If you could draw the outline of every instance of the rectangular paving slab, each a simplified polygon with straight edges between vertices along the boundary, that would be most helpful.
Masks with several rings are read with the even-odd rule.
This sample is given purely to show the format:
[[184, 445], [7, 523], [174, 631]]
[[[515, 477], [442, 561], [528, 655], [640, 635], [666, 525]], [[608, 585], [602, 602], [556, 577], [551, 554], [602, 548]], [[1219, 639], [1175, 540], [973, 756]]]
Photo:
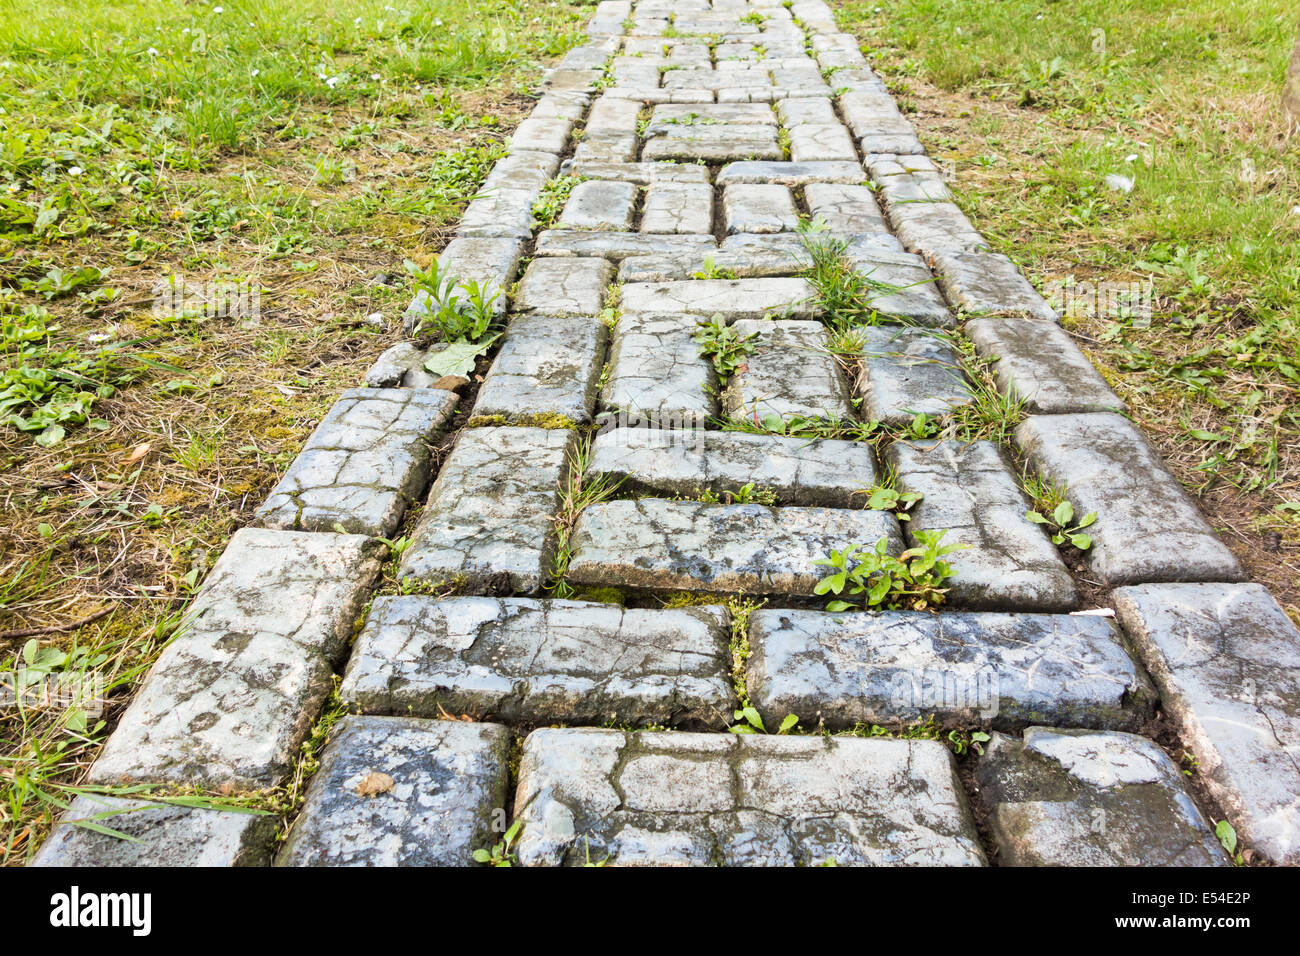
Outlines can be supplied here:
[[[29, 865], [39, 867], [236, 867], [269, 865], [279, 819], [273, 815], [187, 807], [87, 793], [74, 799]], [[97, 831], [71, 821], [80, 821], [126, 835], [126, 839]]]
[[277, 861], [280, 866], [472, 866], [474, 851], [490, 847], [501, 838], [492, 825], [500, 821], [507, 799], [511, 731], [498, 724], [348, 715], [339, 721], [308, 789], [302, 810]]
[[699, 355], [699, 347], [693, 337], [694, 321], [664, 321], [637, 324], [625, 315], [611, 347], [608, 376], [599, 398], [603, 411], [628, 413], [648, 423], [658, 423], [668, 427], [703, 428], [706, 422], [717, 415], [717, 406], [713, 396], [718, 384], [712, 361]]
[[827, 351], [828, 335], [820, 322], [795, 320], [741, 320], [733, 325], [740, 337], [754, 336], [755, 346], [732, 375], [722, 397], [723, 410], [727, 415], [760, 421], [773, 414], [785, 419], [794, 417], [839, 420], [849, 418], [853, 408], [836, 357]]
[[1110, 585], [1164, 581], [1240, 580], [1244, 573], [1230, 550], [1222, 543], [1178, 481], [1165, 470], [1158, 455], [1138, 429], [1122, 416], [1109, 413], [1085, 413], [1065, 415], [1032, 416], [1016, 429], [1016, 442], [1039, 474], [1065, 487], [1077, 518], [1096, 510], [1097, 522], [1088, 529], [1093, 545], [1085, 554], [1089, 569]]
[[798, 216], [791, 191], [785, 186], [766, 184], [739, 184], [725, 187], [723, 198], [723, 208], [725, 228], [728, 234], [745, 233], [775, 233], [795, 230], [798, 225]]
[[830, 550], [887, 539], [890, 553], [900, 553], [902, 541], [894, 516], [883, 512], [797, 507], [772, 508], [750, 504], [727, 505], [647, 498], [599, 503], [586, 508], [579, 519], [573, 538], [573, 554], [567, 579], [574, 584], [614, 586], [657, 591], [684, 590], [689, 591], [810, 596], [825, 570], [811, 562], [829, 556]]
[[1030, 318], [977, 318], [967, 323], [964, 330], [980, 355], [994, 362], [993, 371], [999, 392], [1023, 402], [1027, 411], [1039, 414], [1060, 414], [1095, 411], [1123, 411], [1124, 405], [1066, 331], [1054, 323]]
[[716, 179], [717, 185], [724, 186], [739, 183], [770, 183], [794, 187], [816, 182], [825, 182], [851, 184], [862, 184], [867, 178], [862, 166], [856, 162], [841, 161], [825, 162], [755, 162], [734, 162], [723, 167]]
[[630, 283], [623, 287], [622, 305], [625, 311], [649, 313], [661, 312], [694, 314], [707, 318], [718, 314], [727, 322], [750, 318], [759, 318], [776, 313], [793, 318], [814, 318], [820, 311], [814, 288], [803, 278], [756, 278], [752, 279], [706, 279], [664, 282]]
[[606, 860], [613, 865], [771, 865], [981, 865], [985, 862], [948, 750], [938, 741], [874, 740], [813, 737], [541, 729], [525, 740], [514, 817], [524, 824], [517, 847], [519, 863], [528, 866], [579, 865]]
[[644, 208], [640, 228], [643, 233], [666, 234], [712, 234], [714, 192], [712, 186], [706, 183], [655, 183], [647, 188]]
[[481, 386], [474, 408], [475, 417], [502, 415], [511, 420], [524, 422], [557, 415], [577, 424], [588, 424], [592, 419], [599, 377], [603, 365], [608, 329], [604, 323], [588, 317], [561, 318], [538, 314], [522, 314], [512, 320], [500, 350]]
[[384, 548], [376, 539], [355, 535], [244, 528], [233, 536], [189, 611], [181, 634], [164, 650], [91, 769], [89, 782], [106, 785], [160, 783], [232, 790], [274, 787], [285, 780], [332, 684], [333, 667], [350, 639], [354, 622], [380, 569]]
[[1160, 690], [1163, 707], [1179, 729], [1180, 737], [1199, 762], [1198, 775], [1227, 814], [1242, 842], [1281, 865], [1300, 864], [1300, 707], [1300, 632], [1262, 584], [1205, 584], [1149, 584], [1119, 588], [1114, 593], [1117, 614]]
[[544, 257], [534, 259], [529, 265], [519, 285], [515, 303], [516, 309], [521, 312], [532, 311], [554, 316], [598, 316], [603, 307], [605, 288], [613, 279], [613, 266], [606, 260], [594, 258], [575, 258]]
[[919, 413], [937, 419], [949, 415], [954, 409], [973, 400], [958, 354], [948, 341], [925, 330], [906, 326], [877, 325], [862, 327], [861, 332], [863, 344], [863, 375], [859, 384], [863, 402], [864, 416], [870, 420], [897, 425], [907, 425]]
[[706, 491], [731, 494], [748, 485], [777, 494], [778, 503], [838, 508], [860, 507], [865, 501], [864, 491], [877, 480], [874, 458], [870, 445], [841, 440], [796, 438], [738, 432], [618, 427], [602, 430], [593, 441], [589, 471], [618, 478], [624, 490], [667, 496], [695, 497]]
[[1078, 592], [1059, 552], [1042, 528], [1024, 518], [1031, 505], [994, 442], [909, 442], [893, 442], [884, 455], [895, 473], [898, 490], [924, 495], [909, 513], [911, 520], [902, 524], [911, 544], [916, 545], [914, 532], [945, 530], [943, 545], [963, 544], [969, 547], [946, 556], [956, 575], [944, 584], [949, 588], [948, 604], [979, 609], [1052, 611], [1070, 610], [1078, 603]]
[[995, 732], [976, 765], [979, 799], [987, 809], [986, 825], [997, 850], [996, 862], [1003, 866], [1162, 866], [1166, 867], [1225, 866], [1229, 863], [1207, 821], [1188, 795], [1180, 770], [1155, 742], [1133, 734], [1033, 727], [1026, 729], [1022, 742]]
[[620, 261], [629, 257], [666, 254], [707, 254], [715, 249], [717, 244], [712, 235], [672, 235], [625, 232], [595, 232], [553, 229], [542, 232], [538, 238], [535, 251], [538, 256], [559, 257], [592, 257]]
[[805, 187], [804, 193], [810, 216], [815, 221], [819, 219], [825, 225], [829, 235], [841, 238], [861, 234], [888, 234], [888, 229], [870, 188], [860, 185], [848, 185], [832, 183], [811, 183]]
[[638, 188], [632, 183], [594, 180], [582, 182], [575, 186], [566, 203], [557, 224], [561, 228], [584, 230], [624, 231], [630, 229]]
[[409, 504], [421, 495], [429, 479], [431, 460], [429, 443], [438, 435], [457, 406], [457, 395], [447, 390], [399, 388], [361, 389], [346, 390], [314, 431], [302, 451], [256, 514], [258, 522], [268, 527], [292, 530], [328, 531], [340, 527], [346, 532], [391, 537]]
[[1057, 321], [1059, 317], [1009, 258], [1000, 254], [949, 249], [939, 249], [932, 254], [931, 259], [942, 290], [952, 306], [972, 316], [991, 315], [1015, 316], [1046, 321]]
[[467, 588], [531, 592], [540, 587], [550, 567], [554, 546], [552, 518], [560, 502], [559, 488], [576, 433], [566, 428], [488, 427], [464, 430], [430, 491], [427, 506], [401, 559], [401, 576], [434, 583], [458, 581]]
[[618, 605], [566, 600], [500, 599], [481, 597], [439, 599], [415, 595], [376, 598], [360, 635], [340, 692], [344, 703], [367, 713], [436, 716], [442, 712], [530, 723], [664, 725], [724, 728], [735, 705], [731, 686], [728, 612], [720, 606], [667, 609], [624, 609]]
[[872, 613], [761, 609], [750, 614], [747, 684], [751, 699], [768, 725], [793, 712], [809, 727], [822, 720], [830, 730], [848, 729], [859, 723], [913, 722], [933, 715], [942, 723], [967, 726], [989, 720], [996, 727], [1011, 728], [1042, 722], [1098, 728], [1138, 728], [1151, 717], [1156, 696], [1150, 683], [1126, 653], [1113, 622], [1104, 617], [1022, 613], [885, 611]]

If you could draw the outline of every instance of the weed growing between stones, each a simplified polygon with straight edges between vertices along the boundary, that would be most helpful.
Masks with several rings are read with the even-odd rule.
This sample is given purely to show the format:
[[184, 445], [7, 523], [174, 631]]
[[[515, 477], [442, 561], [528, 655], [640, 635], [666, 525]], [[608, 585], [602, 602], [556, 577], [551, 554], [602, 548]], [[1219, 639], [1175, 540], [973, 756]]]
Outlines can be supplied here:
[[552, 576], [544, 588], [557, 598], [573, 598], [577, 592], [564, 579], [573, 556], [571, 540], [574, 529], [584, 509], [590, 505], [606, 500], [615, 495], [622, 483], [622, 479], [615, 479], [608, 475], [591, 476], [587, 474], [590, 461], [590, 436], [583, 436], [571, 454], [568, 467], [560, 488], [561, 496], [560, 506], [553, 519], [556, 549]]
[[743, 336], [724, 321], [720, 314], [715, 314], [709, 321], [699, 323], [693, 337], [699, 348], [699, 354], [711, 360], [719, 379], [719, 388], [725, 388], [728, 380], [743, 363], [746, 356], [753, 352], [757, 345], [757, 331]]
[[1000, 390], [994, 377], [992, 360], [977, 354], [972, 344], [963, 337], [947, 333], [946, 338], [960, 356], [960, 369], [970, 389], [971, 402], [955, 406], [947, 427], [953, 438], [963, 442], [986, 440], [1004, 446], [1010, 443], [1014, 429], [1026, 416], [1024, 399]]
[[958, 757], [972, 753], [983, 755], [983, 744], [990, 740], [989, 734], [977, 728], [952, 728], [947, 731], [936, 723], [934, 715], [930, 715], [925, 718], [911, 723], [889, 726], [861, 723], [857, 724], [851, 729], [834, 735], [864, 738], [885, 738], [915, 740], [935, 740], [945, 742]]
[[830, 568], [831, 572], [816, 585], [814, 592], [819, 595], [862, 595], [859, 604], [836, 598], [827, 603], [827, 611], [838, 612], [859, 609], [908, 609], [920, 611], [935, 608], [944, 602], [949, 589], [941, 586], [955, 574], [950, 564], [942, 559], [945, 555], [970, 547], [966, 544], [942, 545], [946, 530], [917, 530], [911, 533], [917, 544], [896, 558], [888, 553], [888, 538], [881, 537], [871, 549], [864, 545], [852, 546], [842, 551], [832, 550], [829, 558], [813, 560], [813, 564]]
[[549, 229], [554, 225], [574, 189], [585, 178], [577, 175], [567, 175], [552, 179], [545, 184], [539, 197], [532, 207], [532, 214], [537, 223], [536, 230]]

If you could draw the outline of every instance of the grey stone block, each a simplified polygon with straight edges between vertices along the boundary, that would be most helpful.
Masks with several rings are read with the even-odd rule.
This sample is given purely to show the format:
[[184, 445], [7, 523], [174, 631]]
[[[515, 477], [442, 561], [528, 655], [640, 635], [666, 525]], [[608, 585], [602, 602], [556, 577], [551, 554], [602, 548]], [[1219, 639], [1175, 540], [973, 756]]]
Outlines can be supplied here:
[[516, 317], [506, 331], [506, 337], [480, 388], [474, 408], [474, 416], [504, 416], [509, 420], [524, 421], [541, 417], [559, 415], [579, 425], [591, 422], [605, 352], [608, 330], [604, 323], [588, 317], [560, 318], [537, 314], [524, 314]]
[[828, 335], [821, 323], [795, 320], [741, 320], [733, 326], [741, 337], [755, 335], [756, 346], [731, 377], [722, 397], [723, 409], [728, 416], [762, 419], [772, 413], [784, 419], [796, 417], [838, 420], [850, 418], [852, 406], [835, 357], [827, 349]]
[[532, 260], [520, 283], [516, 300], [516, 309], [521, 312], [539, 312], [554, 316], [598, 316], [603, 307], [605, 288], [613, 279], [613, 266], [604, 259], [543, 257]]
[[459, 402], [455, 393], [439, 389], [361, 389], [346, 390], [327, 414], [256, 515], [259, 523], [276, 529], [321, 531], [335, 530], [386, 537], [395, 531], [409, 503], [419, 498], [429, 478], [431, 462], [429, 443], [440, 433]]
[[741, 183], [769, 183], [794, 187], [803, 186], [813, 182], [825, 182], [849, 184], [862, 184], [866, 178], [863, 168], [856, 162], [735, 162], [727, 165], [718, 173], [717, 184], [723, 186]]
[[1228, 863], [1211, 829], [1185, 790], [1179, 770], [1156, 743], [1133, 734], [1030, 727], [1021, 742], [995, 733], [976, 769], [980, 800], [989, 808], [986, 823], [997, 850], [997, 862], [1004, 866], [1224, 866]]
[[595, 180], [588, 180], [575, 186], [557, 224], [559, 228], [582, 230], [624, 231], [630, 229], [637, 195], [637, 187], [631, 183]]
[[476, 849], [488, 849], [500, 836], [491, 828], [506, 806], [510, 731], [501, 725], [399, 718], [346, 716], [339, 723], [308, 789], [303, 808], [277, 861], [280, 866], [471, 866]]
[[705, 279], [671, 282], [631, 283], [623, 287], [622, 303], [625, 312], [660, 313], [687, 313], [708, 318], [716, 314], [728, 322], [740, 319], [758, 318], [775, 313], [794, 318], [813, 318], [820, 312], [814, 288], [803, 278], [762, 278], [758, 279]]
[[713, 234], [713, 187], [706, 183], [657, 183], [648, 187], [640, 229], [643, 233], [662, 234]]
[[800, 124], [789, 128], [791, 160], [795, 162], [847, 161], [856, 162], [858, 155], [852, 138], [842, 124], [836, 122], [827, 124]]
[[1039, 319], [1015, 318], [984, 318], [968, 321], [964, 330], [980, 355], [994, 362], [993, 372], [1000, 393], [1024, 402], [1028, 412], [1042, 414], [1102, 411], [1123, 411], [1124, 405], [1064, 329]]
[[873, 421], [904, 425], [920, 414], [936, 417], [946, 416], [956, 408], [973, 400], [957, 353], [945, 340], [925, 330], [913, 327], [877, 325], [863, 327], [863, 379], [861, 389], [865, 417]]
[[585, 232], [574, 230], [547, 230], [539, 235], [536, 246], [537, 256], [564, 258], [571, 257], [592, 257], [621, 262], [628, 257], [667, 254], [707, 254], [717, 247], [712, 235], [669, 235], [642, 233]]
[[1085, 553], [1089, 570], [1110, 585], [1167, 581], [1240, 580], [1244, 574], [1236, 558], [1220, 540], [1176, 479], [1165, 470], [1158, 455], [1135, 426], [1122, 417], [1109, 413], [1032, 416], [1016, 430], [1016, 442], [1038, 474], [1065, 487], [1077, 518], [1095, 510], [1099, 517], [1088, 530], [1093, 544]]
[[533, 732], [525, 742], [515, 816], [523, 822], [517, 856], [524, 866], [576, 865], [608, 859], [612, 865], [816, 865], [831, 860], [840, 865], [982, 865], [985, 861], [948, 751], [940, 742], [780, 736], [666, 733], [544, 729]]
[[1055, 322], [1059, 317], [1010, 259], [1003, 255], [985, 252], [972, 252], [954, 249], [938, 249], [931, 255], [931, 263], [939, 278], [940, 287], [953, 307], [974, 316], [990, 315], [1013, 316]]
[[894, 611], [867, 613], [762, 609], [750, 614], [748, 687], [751, 699], [768, 724], [794, 712], [808, 727], [823, 721], [830, 730], [850, 729], [857, 723], [878, 724], [922, 720], [932, 715], [942, 723], [966, 726], [987, 722], [1004, 729], [1046, 721], [1075, 726], [1136, 729], [1151, 718], [1155, 697], [1153, 688], [1122, 647], [1114, 624], [1104, 617], [1072, 615]]
[[1198, 775], [1227, 814], [1244, 845], [1283, 865], [1300, 864], [1300, 771], [1295, 756], [1300, 747], [1300, 632], [1265, 588], [1258, 584], [1143, 584], [1114, 591], [1117, 614], [1160, 690], [1163, 706], [1179, 730], [1182, 741], [1199, 760]]
[[901, 536], [893, 516], [882, 512], [793, 507], [771, 508], [758, 505], [725, 505], [649, 498], [633, 501], [612, 501], [589, 506], [580, 517], [573, 539], [573, 554], [567, 578], [573, 584], [618, 586], [655, 591], [681, 590], [710, 592], [810, 596], [825, 570], [811, 562], [828, 556], [831, 550], [858, 544], [874, 545], [881, 538], [887, 539], [891, 553], [901, 552]]
[[805, 187], [804, 193], [811, 217], [824, 223], [831, 237], [844, 237], [861, 234], [880, 234], [889, 232], [869, 187], [828, 183], [811, 183]]
[[668, 610], [634, 609], [585, 601], [408, 596], [376, 598], [358, 641], [341, 690], [343, 701], [366, 712], [436, 716], [442, 712], [533, 723], [602, 724], [612, 720], [624, 725], [655, 724], [723, 728], [734, 706], [728, 649], [729, 617], [724, 607], [696, 607]]
[[741, 184], [726, 187], [723, 196], [724, 225], [728, 234], [745, 233], [772, 233], [795, 230], [798, 225], [798, 215], [791, 192], [788, 188], [777, 185], [760, 184], [756, 185]]

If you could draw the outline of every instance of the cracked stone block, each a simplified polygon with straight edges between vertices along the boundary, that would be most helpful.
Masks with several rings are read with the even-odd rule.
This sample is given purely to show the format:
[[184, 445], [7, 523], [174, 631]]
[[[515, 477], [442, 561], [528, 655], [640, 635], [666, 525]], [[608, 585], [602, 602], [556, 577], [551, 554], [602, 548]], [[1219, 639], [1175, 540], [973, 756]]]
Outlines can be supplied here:
[[798, 188], [814, 182], [826, 182], [848, 184], [862, 184], [866, 178], [863, 168], [856, 162], [839, 161], [827, 162], [767, 162], [755, 161], [729, 163], [717, 174], [717, 185], [724, 186], [736, 184], [761, 184], [766, 183]]
[[605, 93], [595, 101], [587, 117], [586, 127], [591, 130], [624, 133], [636, 133], [642, 104], [636, 101], [613, 96]]
[[611, 720], [623, 725], [724, 726], [735, 705], [731, 684], [728, 611], [719, 605], [672, 609], [633, 609], [584, 601], [470, 597], [439, 600], [425, 596], [378, 597], [360, 635], [341, 689], [343, 702], [367, 712], [435, 716], [443, 712], [534, 723], [601, 724]]
[[759, 609], [750, 614], [747, 683], [751, 700], [769, 727], [793, 712], [809, 727], [822, 721], [832, 732], [857, 725], [920, 721], [932, 715], [942, 724], [965, 726], [981, 724], [1007, 729], [1045, 721], [1094, 728], [1138, 728], [1153, 715], [1156, 693], [1124, 649], [1113, 622], [1103, 617], [1025, 613], [891, 611], [831, 613], [807, 610]]
[[[650, 122], [645, 131], [646, 138], [662, 135], [671, 135], [693, 129], [715, 128], [725, 132], [735, 124], [748, 129], [758, 126], [776, 126], [777, 119], [770, 106], [766, 104], [663, 104], [655, 107]], [[774, 136], [775, 129], [768, 131]]]
[[718, 247], [712, 235], [702, 234], [680, 235], [622, 232], [588, 232], [556, 229], [544, 231], [539, 235], [536, 246], [536, 256], [563, 258], [588, 257], [601, 258], [617, 262], [631, 257], [666, 254], [708, 254]]
[[741, 91], [769, 91], [773, 85], [769, 70], [760, 67], [742, 68], [722, 70], [671, 71], [663, 76], [663, 87], [668, 90], [681, 89], [712, 92], [718, 95], [718, 102], [724, 102], [723, 93]]
[[838, 122], [834, 109], [828, 99], [817, 97], [799, 97], [780, 100], [775, 105], [776, 111], [781, 123], [787, 128], [805, 124], [828, 125]]
[[956, 575], [947, 582], [949, 603], [971, 608], [1052, 611], [1068, 610], [1077, 605], [1078, 596], [1073, 579], [1045, 531], [1024, 517], [1031, 505], [995, 443], [942, 441], [934, 442], [894, 442], [885, 454], [897, 477], [898, 489], [925, 495], [911, 510], [911, 520], [903, 525], [911, 544], [916, 543], [912, 532], [946, 530], [943, 544], [964, 544], [970, 547], [946, 557]]
[[660, 322], [638, 331], [625, 313], [610, 353], [608, 378], [601, 394], [601, 405], [604, 410], [630, 414], [646, 421], [673, 427], [700, 428], [718, 412], [713, 396], [718, 384], [712, 361], [700, 355], [698, 344], [692, 339], [694, 322]]
[[490, 848], [500, 837], [491, 827], [507, 803], [511, 732], [503, 725], [394, 717], [348, 716], [341, 719], [308, 789], [302, 810], [276, 863], [281, 866], [472, 866], [474, 850]]
[[474, 416], [502, 416], [514, 420], [559, 415], [579, 425], [591, 422], [608, 335], [607, 325], [589, 318], [561, 318], [531, 313], [514, 317], [507, 330], [504, 342], [481, 386], [474, 408]]
[[559, 317], [574, 316], [596, 317], [603, 309], [605, 288], [613, 279], [614, 268], [611, 263], [602, 259], [578, 257], [543, 257], [532, 260], [519, 284], [515, 307], [521, 312], [537, 312]]
[[560, 228], [583, 230], [625, 231], [631, 228], [638, 189], [633, 183], [591, 180], [579, 183], [573, 190], [556, 225]]
[[677, 430], [619, 427], [602, 430], [593, 441], [589, 470], [620, 479], [622, 489], [665, 496], [695, 497], [706, 491], [734, 493], [747, 484], [776, 493], [779, 503], [846, 509], [864, 504], [863, 490], [876, 482], [876, 467], [870, 446], [850, 441], [800, 438], [738, 432]]
[[333, 665], [347, 645], [355, 621], [380, 570], [384, 547], [376, 540], [359, 535], [244, 528], [232, 537], [189, 611], [183, 632], [164, 650], [91, 769], [90, 783], [113, 785], [148, 783], [201, 786], [224, 791], [274, 787], [286, 779], [332, 685]]
[[762, 184], [754, 185], [730, 185], [724, 189], [723, 203], [724, 221], [728, 234], [745, 233], [773, 233], [796, 230], [798, 224], [798, 215], [791, 190], [783, 186]]
[[981, 802], [989, 809], [985, 824], [997, 849], [996, 861], [1003, 866], [1109, 866], [1184, 867], [1224, 866], [1229, 864], [1207, 822], [1186, 791], [1179, 769], [1156, 743], [1134, 734], [1030, 727], [1021, 741], [995, 733], [975, 768]]
[[409, 503], [419, 498], [429, 478], [431, 465], [430, 442], [442, 431], [459, 401], [454, 392], [439, 389], [361, 388], [345, 391], [311, 435], [303, 449], [255, 515], [259, 523], [270, 528], [317, 531], [337, 530], [386, 537], [395, 532]]
[[663, 182], [706, 183], [710, 181], [708, 167], [698, 165], [657, 162], [606, 163], [601, 162], [569, 162], [566, 173], [581, 176], [588, 179], [615, 180], [629, 182], [639, 185], [649, 185]]
[[620, 57], [611, 62], [608, 73], [618, 88], [658, 87], [661, 72], [657, 66], [645, 63], [635, 58]]
[[640, 229], [642, 233], [657, 234], [712, 234], [714, 190], [708, 183], [657, 183], [648, 187]]
[[[74, 799], [30, 863], [34, 867], [208, 867], [268, 866], [279, 820], [273, 815], [201, 809], [86, 793]], [[130, 840], [98, 832], [70, 821], [83, 821], [125, 834]]]
[[1016, 429], [1015, 440], [1037, 474], [1064, 487], [1077, 517], [1096, 511], [1098, 520], [1088, 529], [1093, 545], [1084, 553], [1089, 570], [1110, 586], [1139, 583], [1206, 580], [1235, 581], [1245, 576], [1236, 558], [1217, 536], [1187, 492], [1164, 467], [1159, 456], [1134, 424], [1114, 413], [1081, 413], [1077, 414], [1032, 416]]
[[738, 866], [815, 865], [832, 861], [840, 865], [984, 865], [983, 854], [948, 750], [938, 741], [644, 732], [628, 733], [612, 729], [546, 729], [534, 731], [525, 742], [514, 814], [524, 825], [517, 845], [519, 862], [527, 866], [576, 865], [608, 859], [612, 865]]
[[811, 183], [805, 187], [804, 193], [811, 218], [815, 221], [819, 219], [824, 223], [830, 235], [838, 237], [873, 233], [888, 234], [888, 227], [870, 189], [866, 186], [825, 183]]
[[575, 148], [573, 158], [575, 164], [598, 162], [603, 163], [628, 163], [636, 161], [639, 141], [635, 132], [603, 131], [593, 129], [589, 126]]
[[891, 94], [885, 90], [848, 91], [839, 95], [837, 101], [846, 124], [853, 132], [854, 137], [860, 139], [905, 120]]
[[857, 161], [857, 152], [852, 139], [843, 125], [837, 122], [828, 124], [801, 124], [789, 128], [791, 161], [796, 162], [841, 161]]
[[703, 161], [713, 163], [742, 159], [781, 159], [784, 154], [777, 140], [777, 126], [765, 123], [751, 124], [718, 123], [710, 125], [705, 124], [665, 126], [663, 134], [648, 137], [641, 153], [644, 160], [673, 160], [681, 162]]
[[529, 239], [534, 225], [532, 207], [545, 185], [558, 171], [559, 160], [557, 154], [531, 151], [519, 151], [499, 160], [462, 216], [457, 232], [459, 237]]
[[863, 374], [860, 390], [867, 419], [890, 424], [907, 425], [917, 413], [940, 418], [973, 400], [958, 354], [945, 340], [925, 330], [913, 327], [879, 325], [863, 327], [861, 331], [863, 343]]
[[587, 93], [579, 91], [557, 91], [547, 93], [538, 100], [529, 114], [529, 118], [538, 119], [548, 119], [561, 118], [576, 122], [582, 119], [590, 102], [590, 97]]
[[368, 388], [430, 388], [438, 379], [423, 368], [430, 356], [441, 350], [437, 345], [426, 351], [417, 347], [412, 343], [403, 341], [395, 344], [381, 354], [365, 375], [364, 382]]
[[774, 312], [800, 319], [814, 319], [820, 312], [815, 289], [804, 278], [760, 278], [735, 280], [713, 279], [627, 284], [623, 289], [622, 303], [625, 312], [660, 313], [687, 313], [708, 318], [720, 314], [727, 323], [741, 319], [757, 319]]
[[907, 250], [932, 256], [944, 248], [976, 250], [986, 246], [985, 240], [955, 204], [943, 202], [900, 202], [887, 205], [886, 214], [896, 234]]
[[[701, 274], [724, 275], [734, 278], [751, 278], [791, 276], [804, 272], [808, 265], [808, 256], [801, 250], [768, 249], [758, 248], [729, 250], [725, 248], [716, 252], [641, 256], [624, 258], [619, 271], [619, 280], [624, 283], [635, 282], [657, 282], [689, 279]], [[755, 237], [760, 234], [740, 234], [729, 239]]]
[[561, 60], [558, 66], [562, 69], [602, 69], [614, 50], [601, 42], [593, 42], [569, 50]]
[[553, 516], [560, 502], [559, 488], [576, 435], [572, 430], [523, 427], [483, 427], [464, 430], [431, 490], [427, 505], [401, 561], [401, 576], [436, 583], [459, 581], [466, 587], [531, 593], [540, 587], [549, 570], [554, 548]]
[[932, 265], [939, 278], [939, 285], [953, 307], [972, 315], [991, 315], [1014, 316], [1053, 322], [1059, 320], [1056, 313], [1008, 257], [995, 253], [940, 249], [932, 255]]
[[1262, 584], [1146, 584], [1114, 590], [1116, 613], [1159, 689], [1163, 708], [1179, 729], [1181, 740], [1199, 761], [1199, 776], [1226, 813], [1243, 844], [1284, 865], [1300, 864], [1300, 722], [1300, 631]]
[[785, 419], [797, 417], [837, 420], [851, 418], [852, 405], [835, 356], [827, 350], [828, 334], [820, 322], [793, 320], [740, 320], [733, 325], [741, 338], [754, 336], [755, 349], [747, 355], [731, 377], [722, 397], [723, 409], [728, 416], [762, 419], [773, 414]]
[[511, 150], [535, 151], [559, 154], [565, 151], [573, 124], [572, 120], [563, 117], [535, 118], [530, 116], [519, 124], [510, 141]]
[[924, 147], [914, 132], [904, 132], [904, 130], [913, 130], [911, 124], [904, 121], [907, 125], [899, 124], [899, 131], [894, 133], [876, 133], [860, 139], [860, 145], [864, 155], [875, 155], [885, 153], [904, 155], [914, 154], [919, 155], [924, 153]]
[[884, 537], [892, 554], [901, 552], [901, 536], [893, 514], [875, 511], [793, 507], [772, 508], [750, 504], [731, 505], [646, 498], [605, 502], [589, 506], [580, 517], [573, 539], [573, 555], [566, 580], [575, 584], [625, 587], [655, 591], [681, 590], [726, 593], [812, 595], [815, 584], [824, 576], [824, 569], [811, 562], [854, 544], [872, 545]]
[[[953, 197], [939, 172], [907, 171], [884, 176], [879, 181], [881, 194], [886, 205], [900, 203], [952, 202]], [[960, 252], [960, 250], [936, 250], [936, 259], [946, 252]]]
[[1123, 411], [1125, 406], [1067, 332], [1053, 322], [1022, 318], [985, 318], [968, 321], [964, 330], [979, 354], [993, 362], [993, 373], [1000, 393], [1024, 402], [1027, 411], [1039, 414], [1104, 411]]

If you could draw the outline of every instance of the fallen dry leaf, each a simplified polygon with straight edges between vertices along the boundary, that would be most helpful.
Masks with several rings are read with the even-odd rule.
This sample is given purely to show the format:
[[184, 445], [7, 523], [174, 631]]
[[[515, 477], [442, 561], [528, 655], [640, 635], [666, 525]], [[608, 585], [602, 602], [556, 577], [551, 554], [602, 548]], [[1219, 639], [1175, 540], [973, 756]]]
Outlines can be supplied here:
[[450, 375], [441, 377], [432, 383], [432, 387], [436, 389], [449, 390], [454, 391], [464, 386], [469, 384], [469, 379], [462, 376]]
[[124, 461], [124, 465], [129, 465], [139, 461], [145, 457], [150, 451], [152, 447], [152, 442], [144, 442], [134, 447]]
[[362, 796], [372, 797], [392, 790], [395, 785], [395, 779], [388, 774], [372, 770], [357, 786], [355, 791]]

